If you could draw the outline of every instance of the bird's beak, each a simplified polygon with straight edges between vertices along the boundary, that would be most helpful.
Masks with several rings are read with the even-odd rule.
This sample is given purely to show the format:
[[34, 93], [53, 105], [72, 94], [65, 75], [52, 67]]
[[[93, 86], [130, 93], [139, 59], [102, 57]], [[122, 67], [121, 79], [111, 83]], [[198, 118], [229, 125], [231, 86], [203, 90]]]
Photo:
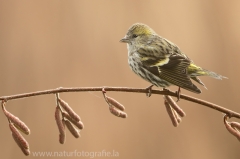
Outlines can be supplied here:
[[129, 43], [130, 42], [127, 36], [126, 36], [120, 40], [120, 42], [127, 43]]

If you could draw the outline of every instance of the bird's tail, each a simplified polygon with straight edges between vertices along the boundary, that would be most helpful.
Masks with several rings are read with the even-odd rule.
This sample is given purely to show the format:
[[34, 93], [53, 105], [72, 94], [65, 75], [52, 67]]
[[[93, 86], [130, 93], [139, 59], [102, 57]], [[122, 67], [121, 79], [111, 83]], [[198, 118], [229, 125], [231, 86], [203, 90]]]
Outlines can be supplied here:
[[224, 76], [223, 76], [211, 71], [204, 69], [203, 68], [203, 72], [208, 76], [212, 77], [216, 79], [222, 80], [224, 78], [228, 78]]
[[224, 76], [223, 76], [211, 71], [207, 70], [195, 65], [196, 64], [190, 64], [188, 67], [188, 73], [191, 77], [202, 76], [208, 76], [212, 77], [216, 79], [222, 80], [224, 78], [228, 78]]

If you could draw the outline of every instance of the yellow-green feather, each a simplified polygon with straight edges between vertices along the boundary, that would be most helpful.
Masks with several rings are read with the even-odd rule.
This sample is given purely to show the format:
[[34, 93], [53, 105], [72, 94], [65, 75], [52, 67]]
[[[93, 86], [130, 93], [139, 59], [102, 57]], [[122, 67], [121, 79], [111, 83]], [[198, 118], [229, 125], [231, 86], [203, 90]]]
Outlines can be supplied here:
[[190, 74], [191, 75], [192, 74], [196, 74], [200, 76], [201, 75], [208, 75], [207, 72], [200, 67], [192, 63], [188, 66], [187, 70], [189, 75]]
[[138, 23], [136, 24], [135, 24], [129, 29], [132, 34], [141, 35], [151, 35], [156, 34], [150, 27], [144, 24]]
[[206, 76], [204, 75], [212, 77], [216, 79], [221, 79], [226, 78], [228, 77], [225, 77], [214, 72], [207, 70], [195, 65], [196, 64], [191, 63], [188, 67], [187, 69], [188, 73], [191, 77], [198, 76]]

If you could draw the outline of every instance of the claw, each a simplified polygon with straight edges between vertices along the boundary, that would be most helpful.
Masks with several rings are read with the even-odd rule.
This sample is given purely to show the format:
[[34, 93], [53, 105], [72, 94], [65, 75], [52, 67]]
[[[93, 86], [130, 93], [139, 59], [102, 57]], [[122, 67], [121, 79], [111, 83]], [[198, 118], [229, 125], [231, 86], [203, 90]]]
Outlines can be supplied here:
[[147, 95], [145, 96], [150, 97], [152, 93], [152, 87], [155, 85], [151, 85], [145, 89], [149, 92], [145, 94]]
[[176, 90], [177, 97], [177, 101], [176, 101], [177, 103], [180, 99], [181, 92], [181, 88], [179, 87], [177, 92]]

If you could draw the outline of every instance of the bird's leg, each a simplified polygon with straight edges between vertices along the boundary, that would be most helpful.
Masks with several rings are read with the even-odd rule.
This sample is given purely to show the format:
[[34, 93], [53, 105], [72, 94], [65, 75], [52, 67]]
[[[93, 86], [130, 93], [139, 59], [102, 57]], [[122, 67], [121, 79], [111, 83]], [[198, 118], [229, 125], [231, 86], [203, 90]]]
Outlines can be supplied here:
[[176, 90], [177, 97], [177, 101], [176, 101], [177, 103], [180, 99], [181, 92], [181, 88], [179, 87], [177, 92]]
[[150, 97], [152, 93], [152, 87], [155, 85], [151, 85], [145, 89], [149, 92], [145, 94], [147, 95], [145, 96]]

